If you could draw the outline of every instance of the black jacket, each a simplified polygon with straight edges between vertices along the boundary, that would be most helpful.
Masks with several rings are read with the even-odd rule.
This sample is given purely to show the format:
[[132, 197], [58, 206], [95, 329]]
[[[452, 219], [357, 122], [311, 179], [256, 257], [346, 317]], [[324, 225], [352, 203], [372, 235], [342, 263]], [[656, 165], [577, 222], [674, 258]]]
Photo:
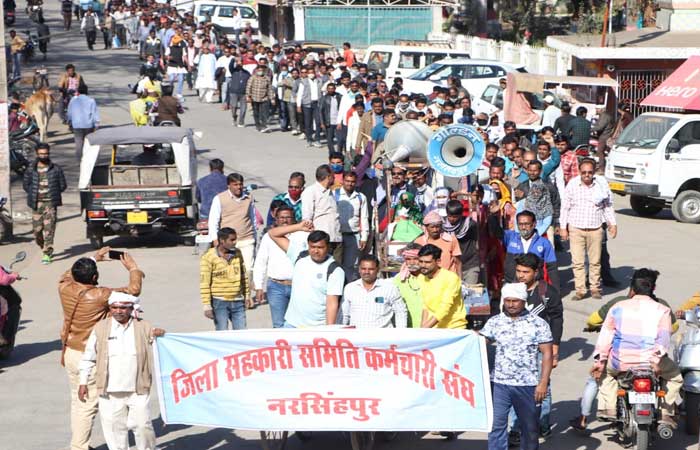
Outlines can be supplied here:
[[[47, 173], [49, 188], [49, 195], [52, 207], [62, 206], [62, 197], [61, 193], [65, 190], [67, 186], [64, 174], [61, 167], [51, 162]], [[30, 209], [35, 210], [37, 206], [39, 186], [39, 175], [37, 169], [37, 162], [35, 161], [31, 167], [25, 172], [23, 182], [23, 188], [27, 195], [27, 204]]]
[[[327, 94], [322, 96], [320, 102], [322, 122], [325, 126], [331, 125], [330, 124], [331, 101], [334, 99], [337, 102], [336, 107], [338, 111], [342, 97], [341, 94], [336, 92], [332, 96]], [[337, 118], [340, 119], [340, 117]]]
[[232, 60], [229, 66], [230, 67], [231, 77], [229, 81], [229, 88], [228, 92], [233, 93], [239, 95], [245, 95], [246, 91], [246, 87], [248, 80], [251, 76], [249, 72], [241, 67], [233, 67], [234, 61]]
[[528, 297], [526, 307], [531, 313], [536, 314], [543, 319], [549, 324], [553, 338], [553, 344], [559, 345], [561, 340], [563, 329], [563, 307], [560, 295], [557, 290], [543, 280], [539, 280], [533, 289], [528, 291]]

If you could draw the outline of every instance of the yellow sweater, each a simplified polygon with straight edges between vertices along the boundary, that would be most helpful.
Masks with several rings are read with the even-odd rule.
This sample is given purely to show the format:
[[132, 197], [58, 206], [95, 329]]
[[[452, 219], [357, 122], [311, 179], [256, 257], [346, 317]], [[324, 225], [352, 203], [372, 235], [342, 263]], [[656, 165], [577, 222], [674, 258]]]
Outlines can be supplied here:
[[201, 299], [205, 310], [211, 310], [211, 300], [213, 297], [227, 301], [242, 300], [248, 297], [250, 293], [249, 282], [241, 253], [237, 249], [234, 256], [228, 261], [224, 258], [220, 257], [216, 248], [210, 248], [202, 257], [200, 261], [200, 289]]
[[466, 314], [466, 310], [462, 299], [460, 278], [452, 272], [444, 269], [439, 269], [438, 273], [431, 279], [429, 279], [421, 274], [418, 279], [423, 299], [423, 306], [438, 322], [435, 328], [463, 329], [467, 326]]

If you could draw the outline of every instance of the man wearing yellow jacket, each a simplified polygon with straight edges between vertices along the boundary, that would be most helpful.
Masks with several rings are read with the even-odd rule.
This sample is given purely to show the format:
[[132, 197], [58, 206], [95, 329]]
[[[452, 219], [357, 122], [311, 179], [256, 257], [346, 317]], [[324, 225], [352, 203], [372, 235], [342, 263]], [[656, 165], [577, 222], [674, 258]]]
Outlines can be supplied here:
[[700, 292], [696, 292], [684, 303], [683, 303], [679, 309], [675, 314], [677, 318], [681, 319], [685, 319], [685, 312], [689, 310], [694, 309], [697, 307], [700, 307]]
[[240, 250], [236, 248], [237, 234], [232, 228], [225, 227], [218, 230], [217, 237], [218, 245], [205, 253], [200, 261], [200, 290], [205, 316], [210, 319], [214, 320], [216, 330], [227, 330], [229, 320], [234, 330], [246, 328], [246, 316], [245, 309], [252, 307], [252, 300], [250, 300], [250, 286], [244, 261]]

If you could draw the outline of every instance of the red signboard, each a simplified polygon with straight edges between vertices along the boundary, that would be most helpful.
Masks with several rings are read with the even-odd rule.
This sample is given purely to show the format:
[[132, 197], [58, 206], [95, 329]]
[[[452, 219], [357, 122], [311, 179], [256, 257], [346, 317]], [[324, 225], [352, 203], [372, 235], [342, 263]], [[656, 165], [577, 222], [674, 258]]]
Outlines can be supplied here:
[[648, 96], [640, 104], [644, 106], [653, 106], [675, 108], [679, 108], [689, 110], [700, 110], [700, 56], [691, 56], [675, 71]]

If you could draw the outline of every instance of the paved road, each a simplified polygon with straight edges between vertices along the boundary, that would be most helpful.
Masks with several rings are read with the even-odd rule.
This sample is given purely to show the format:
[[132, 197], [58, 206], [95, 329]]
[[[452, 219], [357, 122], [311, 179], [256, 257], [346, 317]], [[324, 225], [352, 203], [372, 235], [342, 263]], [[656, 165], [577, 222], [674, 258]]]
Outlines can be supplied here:
[[[19, 183], [13, 182], [17, 238], [15, 242], [0, 247], [0, 261], [8, 261], [18, 250], [28, 250], [29, 258], [17, 268], [28, 279], [16, 285], [24, 298], [24, 314], [17, 347], [11, 359], [0, 363], [0, 448], [16, 450], [64, 449], [69, 441], [69, 404], [67, 379], [59, 364], [60, 350], [59, 332], [62, 316], [55, 282], [77, 257], [92, 253], [85, 239], [76, 190], [78, 164], [72, 156], [72, 137], [56, 118], [51, 123], [52, 156], [66, 169], [70, 186], [60, 210], [55, 263], [47, 267], [39, 264], [40, 252], [32, 243], [24, 198]], [[314, 167], [324, 160], [326, 150], [305, 148], [304, 142], [279, 132], [261, 136], [250, 126], [244, 129], [232, 128], [230, 114], [219, 110], [219, 105], [203, 105], [188, 95], [184, 124], [203, 132], [203, 138], [198, 142], [200, 175], [206, 172], [208, 159], [219, 157], [227, 163], [227, 170], [236, 170], [263, 187], [255, 194], [264, 210], [274, 193], [286, 189], [287, 175], [293, 170], [303, 170], [311, 181]], [[609, 244], [617, 278], [626, 282], [635, 267], [649, 266], [661, 271], [658, 294], [676, 306], [698, 288], [696, 255], [700, 252], [700, 228], [675, 222], [667, 212], [652, 220], [635, 217], [626, 199], [617, 197], [620, 237]], [[163, 236], [146, 240], [111, 239], [109, 245], [130, 250], [147, 275], [142, 296], [147, 318], [169, 331], [185, 332], [212, 329], [212, 323], [203, 317], [198, 297], [198, 261], [191, 248], [178, 246], [174, 239]], [[593, 423], [593, 436], [584, 438], [567, 431], [567, 420], [577, 413], [579, 396], [584, 384], [595, 337], [581, 333], [585, 317], [601, 303], [589, 299], [579, 303], [566, 302], [565, 327], [561, 366], [554, 371], [553, 437], [543, 444], [542, 449], [618, 449], [610, 440], [605, 424]], [[130, 97], [126, 84], [134, 81], [139, 63], [133, 52], [122, 50], [88, 52], [82, 35], [75, 30], [51, 40], [48, 66], [54, 83], [66, 62], [75, 63], [99, 103], [103, 125], [127, 124], [129, 120], [127, 103]], [[172, 425], [166, 426], [156, 419], [159, 446], [164, 449], [201, 450], [219, 448], [258, 448], [257, 433]], [[397, 449], [407, 445], [417, 449], [460, 448], [487, 449], [483, 435], [465, 434], [456, 442], [431, 442], [435, 438], [406, 434], [393, 443], [378, 445], [383, 449]], [[304, 444], [293, 437], [288, 448], [311, 450], [331, 448], [350, 448], [348, 438], [338, 433], [323, 433]], [[100, 282], [106, 285], [122, 285], [128, 277], [118, 263], [100, 264]], [[251, 328], [270, 327], [270, 316], [266, 306], [249, 312], [248, 323]], [[693, 439], [680, 432], [664, 448], [690, 449]], [[52, 4], [47, 14], [52, 30], [60, 30], [56, 6]], [[95, 425], [93, 445], [101, 450], [106, 450], [99, 425]], [[560, 255], [563, 261], [563, 280], [569, 280], [566, 291], [571, 289], [568, 255]], [[621, 293], [621, 289], [606, 292], [606, 298]], [[154, 400], [153, 413], [157, 417], [157, 406]]]

